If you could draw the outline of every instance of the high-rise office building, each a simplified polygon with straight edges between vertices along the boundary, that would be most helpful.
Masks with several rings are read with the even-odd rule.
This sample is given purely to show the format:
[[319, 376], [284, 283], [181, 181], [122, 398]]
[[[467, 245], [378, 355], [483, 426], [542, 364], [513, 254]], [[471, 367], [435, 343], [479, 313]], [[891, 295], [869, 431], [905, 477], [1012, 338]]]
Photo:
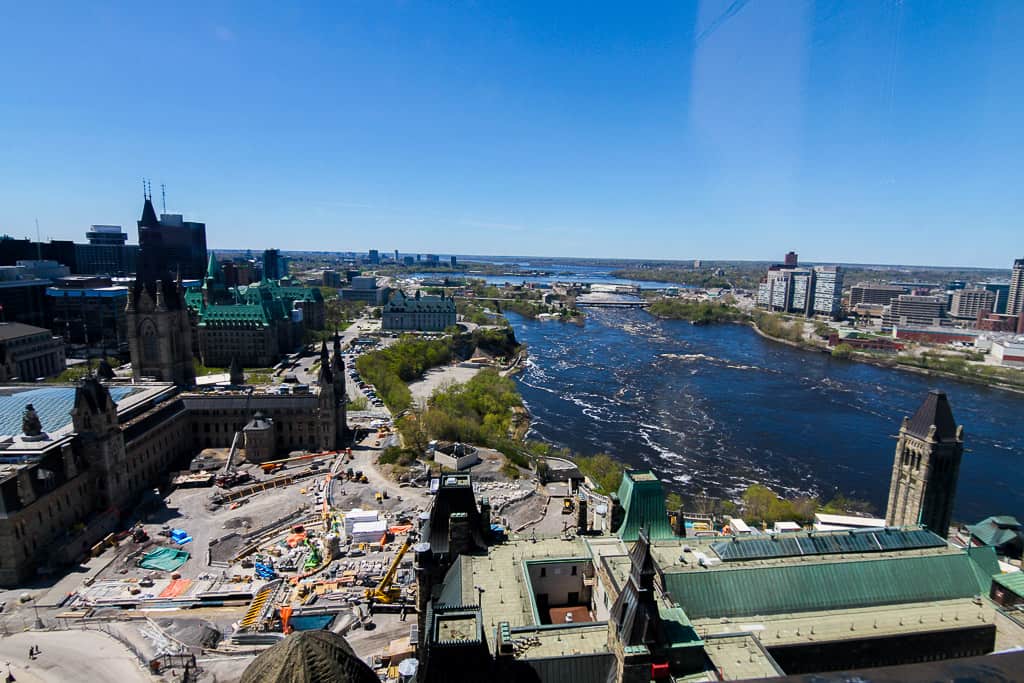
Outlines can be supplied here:
[[122, 246], [126, 244], [128, 237], [120, 225], [92, 225], [86, 235], [89, 245]]
[[368, 253], [368, 262], [375, 265], [380, 263], [380, 258], [378, 249], [370, 249]]
[[798, 256], [796, 252], [790, 251], [785, 255], [784, 260], [784, 265], [787, 267], [796, 267], [798, 264]]
[[277, 280], [284, 276], [280, 273], [282, 269], [281, 256], [278, 249], [268, 249], [263, 252], [263, 278], [270, 280]]
[[850, 302], [851, 308], [860, 304], [889, 305], [893, 299], [902, 294], [909, 293], [908, 289], [904, 287], [893, 285], [866, 283], [860, 283], [851, 287]]
[[909, 326], [940, 326], [946, 316], [947, 306], [947, 298], [943, 295], [921, 295], [903, 294], [894, 299], [883, 315], [883, 327], [890, 328], [894, 326], [902, 327]]
[[772, 265], [758, 287], [757, 302], [759, 306], [782, 312], [800, 313], [808, 316], [817, 315], [838, 316], [841, 311], [841, 299], [843, 279], [842, 269], [838, 266], [792, 267], [784, 265]]
[[146, 196], [142, 217], [138, 222], [140, 254], [137, 269], [139, 275], [146, 281], [161, 279], [173, 280], [179, 275], [184, 279], [200, 279], [205, 275], [207, 256], [205, 223], [184, 221], [182, 214], [162, 214], [158, 219], [150, 197]]
[[451, 256], [450, 257], [450, 267], [454, 269], [457, 267], [457, 257], [453, 255]]
[[843, 282], [843, 272], [839, 266], [815, 266], [813, 270], [813, 302], [810, 307], [815, 315], [826, 315], [832, 317], [838, 316], [842, 310], [841, 301]]
[[1006, 313], [1010, 315], [1021, 315], [1024, 311], [1024, 259], [1018, 259], [1014, 261], [1007, 301], [1007, 306]]
[[966, 288], [957, 290], [952, 293], [949, 311], [952, 317], [968, 319], [976, 319], [981, 311], [994, 311], [996, 300], [996, 293], [982, 288]]
[[1010, 282], [985, 282], [978, 286], [995, 293], [995, 301], [992, 313], [1003, 314], [1007, 313], [1007, 302], [1010, 286]]

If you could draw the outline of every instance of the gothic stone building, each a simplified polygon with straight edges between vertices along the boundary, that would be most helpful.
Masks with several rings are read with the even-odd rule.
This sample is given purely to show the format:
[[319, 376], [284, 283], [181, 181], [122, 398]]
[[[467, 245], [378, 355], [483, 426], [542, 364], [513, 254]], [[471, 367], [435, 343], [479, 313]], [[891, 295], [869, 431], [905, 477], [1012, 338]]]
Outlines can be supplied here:
[[960, 466], [963, 453], [963, 427], [956, 424], [946, 394], [933, 389], [912, 418], [904, 418], [899, 432], [892, 473], [886, 518], [886, 523], [891, 526], [922, 525], [943, 537], [948, 535]]
[[[158, 483], [170, 469], [182, 469], [201, 448], [230, 446], [236, 430], [260, 442], [252, 444], [256, 459], [267, 459], [296, 450], [320, 451], [340, 449], [344, 444], [346, 426], [344, 370], [338, 340], [332, 358], [323, 346], [318, 384], [307, 393], [278, 394], [242, 387], [218, 393], [189, 392], [169, 383], [106, 384], [91, 376], [77, 386], [49, 387], [45, 391], [33, 386], [15, 387], [19, 392], [47, 391], [46, 400], [61, 403], [50, 413], [69, 415], [71, 420], [48, 426], [48, 431], [38, 436], [0, 436], [0, 586], [14, 586], [26, 581], [42, 566], [55, 566], [79, 559], [87, 549], [118, 527], [122, 516], [146, 490]], [[263, 429], [245, 430], [257, 413]]]
[[184, 297], [196, 334], [193, 347], [206, 366], [227, 366], [235, 359], [246, 367], [265, 367], [274, 365], [281, 357], [302, 343], [306, 329], [321, 330], [324, 325], [324, 303], [319, 290], [295, 286], [288, 281], [265, 280], [250, 285], [228, 286], [222, 267], [211, 252], [206, 276], [201, 287], [188, 290]]
[[453, 299], [443, 296], [422, 296], [418, 290], [413, 298], [399, 291], [392, 294], [382, 310], [382, 329], [390, 331], [443, 331], [447, 328], [456, 324], [456, 306]]

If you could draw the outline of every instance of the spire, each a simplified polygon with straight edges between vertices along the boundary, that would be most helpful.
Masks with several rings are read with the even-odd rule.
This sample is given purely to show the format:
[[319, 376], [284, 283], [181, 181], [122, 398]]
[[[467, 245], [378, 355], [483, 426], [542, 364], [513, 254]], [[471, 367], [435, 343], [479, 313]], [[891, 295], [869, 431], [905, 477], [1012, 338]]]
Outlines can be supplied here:
[[629, 579], [613, 605], [611, 612], [611, 617], [623, 645], [655, 645], [666, 640], [657, 603], [654, 586], [655, 571], [650, 549], [648, 530], [645, 526], [639, 532], [637, 541], [630, 552], [631, 569]]
[[218, 281], [223, 277], [223, 272], [216, 258], [215, 252], [210, 251], [206, 278]]
[[343, 374], [344, 368], [344, 363], [342, 357], [340, 338], [336, 330], [335, 332], [333, 342], [333, 355], [331, 361], [331, 367], [334, 372]]
[[144, 206], [141, 218], [138, 222], [138, 227], [154, 228], [159, 227], [159, 223], [151, 198], [147, 196], [144, 202]]
[[948, 441], [957, 439], [957, 426], [948, 400], [944, 392], [937, 390], [931, 390], [906, 427], [908, 433], [918, 438], [927, 439], [933, 425], [935, 429], [934, 438], [939, 441]]
[[237, 356], [233, 356], [231, 362], [229, 372], [230, 376], [229, 380], [232, 385], [238, 386], [243, 385], [245, 381], [243, 369], [238, 361]]
[[326, 341], [322, 341], [320, 356], [320, 366], [317, 379], [318, 384], [323, 388], [329, 385], [333, 386], [333, 376], [330, 359], [328, 353]]

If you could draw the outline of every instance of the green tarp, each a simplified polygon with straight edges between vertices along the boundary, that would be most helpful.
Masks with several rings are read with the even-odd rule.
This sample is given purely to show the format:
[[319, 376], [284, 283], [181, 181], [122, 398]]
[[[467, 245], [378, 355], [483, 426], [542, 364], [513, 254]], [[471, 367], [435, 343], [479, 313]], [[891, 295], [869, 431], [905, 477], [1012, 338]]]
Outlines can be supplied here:
[[182, 550], [170, 548], [158, 548], [145, 554], [139, 564], [140, 567], [147, 569], [165, 571], [174, 571], [186, 562], [191, 555], [187, 552]]

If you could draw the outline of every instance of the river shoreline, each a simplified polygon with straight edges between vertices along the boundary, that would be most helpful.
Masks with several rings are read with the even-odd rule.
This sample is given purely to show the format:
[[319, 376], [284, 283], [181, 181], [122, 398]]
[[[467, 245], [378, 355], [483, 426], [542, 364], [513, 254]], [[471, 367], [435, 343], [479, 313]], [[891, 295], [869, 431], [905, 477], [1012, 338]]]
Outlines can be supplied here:
[[[877, 367], [915, 373], [919, 375], [943, 378], [1001, 390], [1017, 394], [1024, 394], [1024, 389], [989, 379], [954, 373], [946, 371], [909, 365], [877, 358], [854, 351], [846, 360], [872, 365]], [[741, 324], [747, 325], [763, 338], [798, 349], [826, 354], [831, 354], [828, 349], [778, 338], [770, 335], [758, 328], [755, 322], [749, 321]]]

